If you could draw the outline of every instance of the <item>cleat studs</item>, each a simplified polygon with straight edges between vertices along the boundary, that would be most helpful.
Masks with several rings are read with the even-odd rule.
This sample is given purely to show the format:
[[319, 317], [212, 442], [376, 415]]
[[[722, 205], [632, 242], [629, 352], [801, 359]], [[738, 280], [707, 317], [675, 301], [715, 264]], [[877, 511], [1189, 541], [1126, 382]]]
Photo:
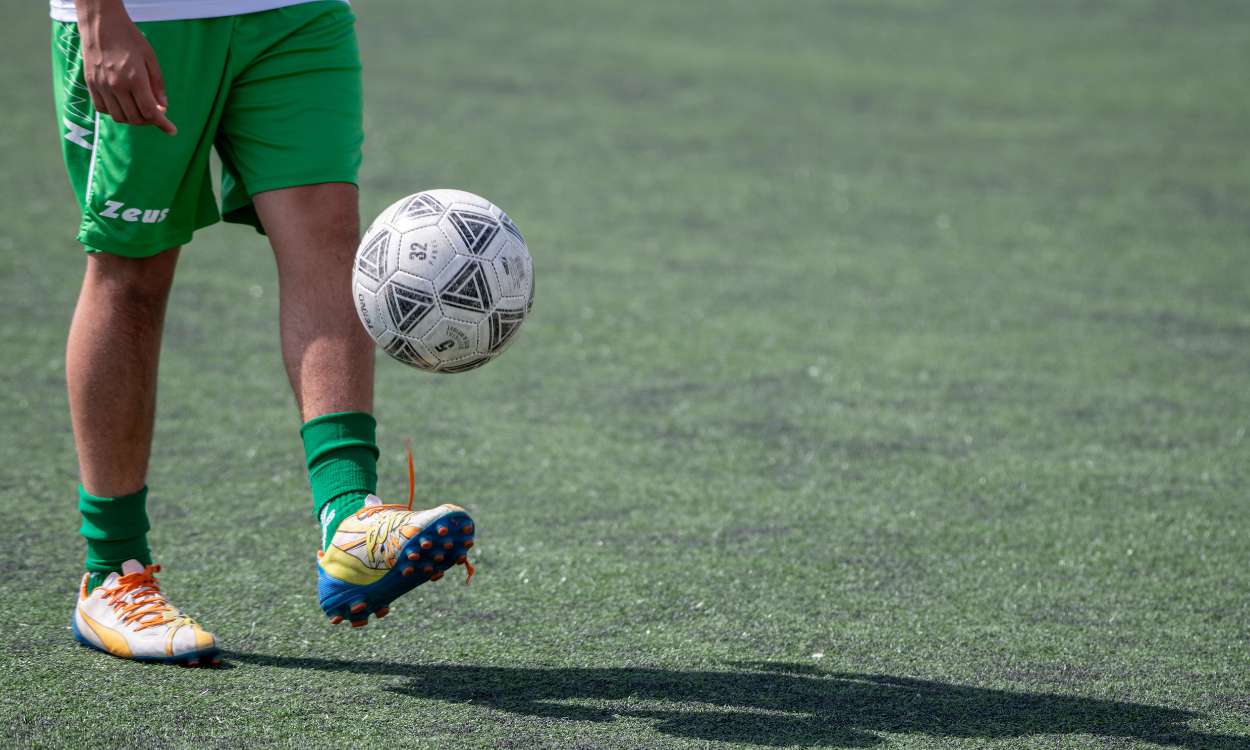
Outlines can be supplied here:
[[420, 544], [420, 548], [423, 550], [428, 550], [433, 546], [431, 541], [427, 539], [423, 539]]
[[377, 619], [381, 619], [385, 617], [390, 612], [389, 607], [384, 607], [379, 609], [375, 612], [375, 616]]
[[454, 548], [454, 542], [450, 541], [448, 541], [444, 543], [443, 548], [446, 550], [450, 550]]
[[364, 627], [368, 625], [368, 621], [366, 618], [362, 620], [351, 620], [351, 628], [359, 628]]
[[344, 620], [343, 616], [339, 615], [335, 615], [329, 619], [330, 624], [335, 625], [339, 624]]
[[213, 657], [210, 662], [211, 666], [216, 667], [222, 665], [222, 660], [218, 657]]
[[448, 528], [444, 525], [440, 525], [437, 529], [437, 534], [440, 536], [445, 536], [448, 532]]
[[406, 577], [412, 575], [414, 572], [414, 566], [407, 566], [402, 570], [402, 575]]
[[431, 581], [437, 581], [441, 579], [444, 575], [443, 571], [439, 571], [430, 578]]
[[472, 533], [474, 528], [472, 523], [468, 523], [461, 528], [462, 532], [468, 534]]
[[467, 561], [465, 560], [467, 559], [465, 555], [460, 555], [456, 561], [456, 564], [463, 564]]
[[445, 558], [444, 554], [440, 552], [440, 553], [436, 554], [433, 558], [435, 562], [443, 562]]
[[428, 575], [434, 572], [434, 569], [432, 565], [427, 565], [423, 568], [423, 572]]
[[351, 607], [350, 612], [352, 614], [357, 614], [363, 611], [367, 608], [367, 604], [362, 601], [356, 603]]
[[415, 561], [420, 559], [419, 553], [415, 552], [411, 552], [407, 554], [407, 559], [411, 561]]
[[471, 548], [474, 546], [474, 542], [472, 539], [468, 539], [463, 542], [463, 545], [466, 549]]
[[194, 658], [186, 661], [184, 666], [191, 668], [197, 667], [199, 664], [199, 660]]

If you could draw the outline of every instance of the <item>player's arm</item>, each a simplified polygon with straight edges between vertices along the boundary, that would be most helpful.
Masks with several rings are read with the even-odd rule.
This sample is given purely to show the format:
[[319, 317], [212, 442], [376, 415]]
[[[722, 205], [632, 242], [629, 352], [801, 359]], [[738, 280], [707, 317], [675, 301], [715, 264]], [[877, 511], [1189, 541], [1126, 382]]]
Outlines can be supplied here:
[[154, 51], [127, 13], [122, 0], [75, 0], [84, 66], [84, 80], [97, 111], [110, 116], [118, 122], [134, 125], [154, 125], [171, 136], [176, 134], [176, 127], [166, 116], [167, 102], [163, 80]]

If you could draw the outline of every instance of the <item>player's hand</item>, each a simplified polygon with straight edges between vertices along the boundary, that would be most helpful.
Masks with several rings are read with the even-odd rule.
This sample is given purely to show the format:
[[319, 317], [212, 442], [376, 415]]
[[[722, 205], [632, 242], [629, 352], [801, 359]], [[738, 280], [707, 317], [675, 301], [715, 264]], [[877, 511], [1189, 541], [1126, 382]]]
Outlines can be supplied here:
[[117, 122], [135, 125], [153, 125], [172, 136], [178, 131], [166, 115], [168, 104], [163, 80], [154, 50], [127, 14], [120, 0], [77, 0], [77, 5], [85, 81], [96, 110], [111, 117]]

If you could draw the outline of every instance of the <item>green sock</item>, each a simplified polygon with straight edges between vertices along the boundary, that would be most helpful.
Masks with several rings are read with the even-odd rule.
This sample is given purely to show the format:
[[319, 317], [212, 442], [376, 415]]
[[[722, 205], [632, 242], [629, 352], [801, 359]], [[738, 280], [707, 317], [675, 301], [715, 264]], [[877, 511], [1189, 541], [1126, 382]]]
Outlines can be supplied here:
[[379, 453], [376, 443], [376, 422], [371, 415], [361, 412], [339, 412], [320, 416], [306, 422], [301, 429], [313, 499], [314, 512], [322, 526], [323, 551], [327, 547], [342, 520], [362, 507], [367, 496], [377, 491], [376, 463]]
[[110, 574], [110, 572], [100, 572], [89, 572], [87, 588], [87, 593], [89, 593], [102, 584]]
[[152, 562], [146, 534], [150, 527], [146, 512], [147, 486], [129, 495], [118, 497], [101, 497], [90, 495], [81, 484], [78, 489], [79, 499], [78, 506], [82, 519], [80, 533], [86, 541], [86, 568], [90, 575], [88, 583], [89, 590], [94, 589], [112, 572], [120, 572], [123, 562], [134, 559], [146, 565]]

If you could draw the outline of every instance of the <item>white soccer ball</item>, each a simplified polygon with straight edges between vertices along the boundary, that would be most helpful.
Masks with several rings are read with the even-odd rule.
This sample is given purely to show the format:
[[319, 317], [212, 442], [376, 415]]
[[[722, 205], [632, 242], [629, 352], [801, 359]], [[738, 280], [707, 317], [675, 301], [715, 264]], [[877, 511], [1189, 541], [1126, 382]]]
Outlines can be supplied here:
[[503, 211], [480, 196], [459, 190], [437, 189], [406, 196], [383, 211], [367, 229], [357, 251], [352, 281], [358, 318], [384, 351], [401, 362], [431, 372], [456, 373], [474, 369], [497, 357], [509, 346], [532, 308], [534, 288], [532, 260], [520, 231]]

